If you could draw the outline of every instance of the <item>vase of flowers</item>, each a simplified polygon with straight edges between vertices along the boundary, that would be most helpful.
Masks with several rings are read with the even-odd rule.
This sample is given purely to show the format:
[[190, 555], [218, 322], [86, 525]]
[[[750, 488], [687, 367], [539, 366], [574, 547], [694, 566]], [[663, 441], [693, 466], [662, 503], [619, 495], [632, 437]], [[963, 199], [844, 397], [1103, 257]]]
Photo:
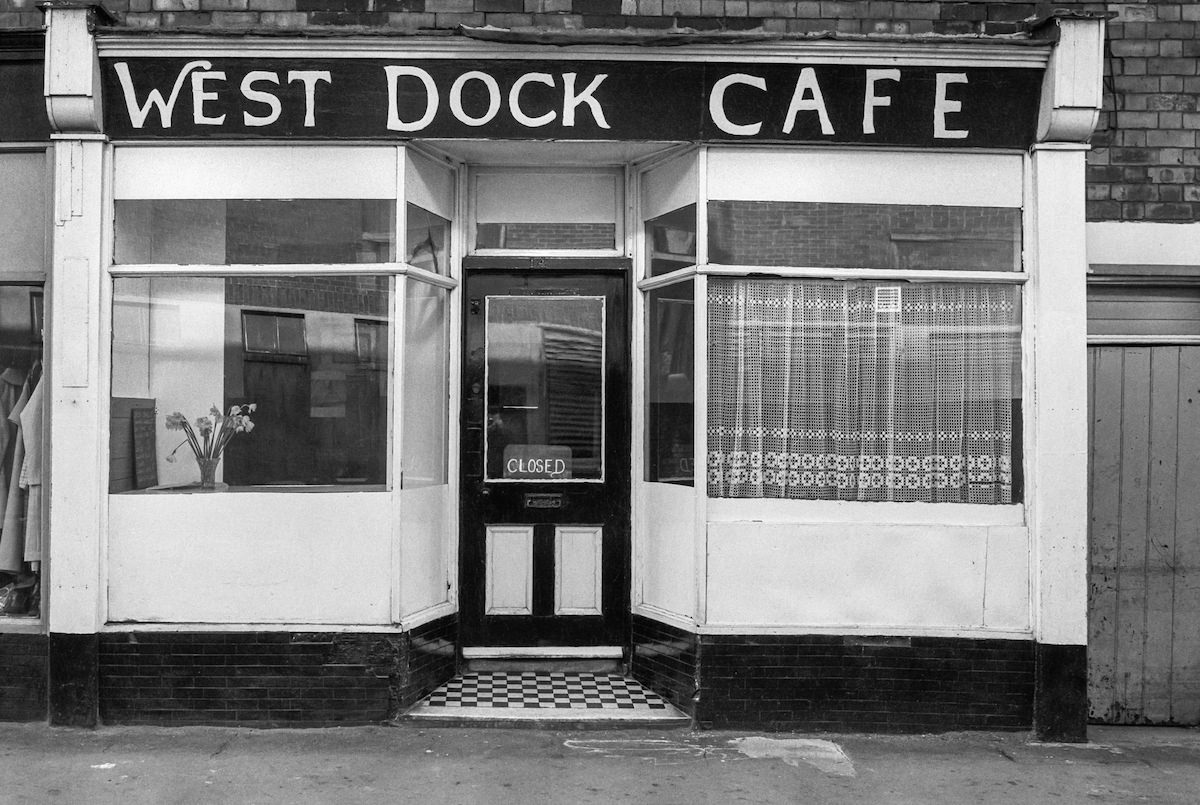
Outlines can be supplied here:
[[256, 403], [231, 406], [226, 416], [214, 405], [210, 410], [210, 416], [197, 418], [193, 423], [178, 411], [166, 416], [167, 429], [183, 431], [185, 438], [167, 457], [167, 462], [174, 462], [176, 452], [186, 444], [191, 448], [200, 470], [200, 487], [203, 491], [216, 489], [216, 471], [226, 447], [237, 433], [250, 433], [255, 427], [249, 415], [256, 411]]

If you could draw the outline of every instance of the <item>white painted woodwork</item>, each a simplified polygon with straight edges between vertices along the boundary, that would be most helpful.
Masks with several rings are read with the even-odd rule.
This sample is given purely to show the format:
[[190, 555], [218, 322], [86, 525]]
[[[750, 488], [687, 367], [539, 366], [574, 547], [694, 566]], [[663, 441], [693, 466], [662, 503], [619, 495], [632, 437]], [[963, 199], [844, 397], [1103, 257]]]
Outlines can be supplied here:
[[101, 97], [99, 63], [95, 37], [93, 33], [95, 22], [93, 9], [85, 4], [60, 4], [45, 9], [46, 41], [45, 91], [47, 99], [47, 115], [54, 131], [61, 133], [70, 132], [93, 134], [101, 130]]
[[732, 149], [708, 148], [707, 198], [729, 200], [966, 206], [1020, 207], [1022, 202], [1023, 156], [1014, 154], [888, 152], [859, 149], [789, 151], [777, 148], [756, 147]]
[[1105, 20], [1101, 18], [1082, 19], [1058, 17], [1052, 23], [1057, 29], [1057, 39], [1043, 78], [1037, 135], [1038, 141], [1071, 142], [1083, 143], [1090, 137], [1098, 120], [1103, 98]]
[[1149, 265], [1200, 265], [1200, 224], [1180, 224], [1137, 222], [1090, 222], [1085, 225], [1088, 264]]
[[402, 620], [415, 613], [421, 612], [449, 600], [449, 571], [445, 547], [449, 532], [447, 517], [448, 486], [441, 485], [399, 491], [399, 525], [401, 543], [400, 614]]
[[118, 199], [273, 199], [306, 198], [393, 199], [397, 196], [397, 149], [389, 147], [288, 145], [290, 146], [122, 147], [115, 149], [114, 198]]
[[447, 220], [454, 220], [456, 175], [449, 166], [437, 163], [432, 159], [411, 149], [405, 149], [405, 201], [435, 214]]
[[480, 170], [473, 174], [475, 220], [480, 223], [601, 223], [614, 222], [620, 209], [622, 175], [617, 171], [511, 170]]
[[0, 176], [4, 177], [0, 185], [0, 241], [0, 275], [16, 272], [26, 274], [45, 271], [46, 239], [48, 212], [46, 202], [47, 154], [43, 151], [23, 153], [0, 153]]
[[511, 659], [526, 658], [549, 659], [594, 659], [598, 658], [619, 659], [625, 655], [622, 646], [463, 646], [462, 651], [463, 659]]
[[555, 615], [602, 615], [602, 588], [603, 566], [602, 559], [603, 529], [599, 526], [557, 526], [555, 530]]
[[696, 491], [693, 487], [659, 483], [642, 483], [637, 486], [639, 507], [636, 556], [640, 556], [640, 595], [635, 599], [638, 603], [687, 618], [694, 616], [696, 583], [694, 511]]
[[532, 615], [532, 574], [533, 526], [510, 526], [488, 525], [486, 529], [486, 554], [485, 615]]
[[53, 231], [51, 275], [46, 302], [50, 362], [47, 368], [50, 460], [48, 565], [49, 601], [46, 619], [50, 631], [61, 633], [94, 633], [101, 621], [102, 488], [97, 471], [107, 463], [107, 433], [101, 400], [108, 395], [108, 388], [100, 382], [100, 312], [104, 238], [103, 191], [105, 143], [85, 136], [78, 140], [61, 140], [55, 148], [55, 194], [68, 193], [67, 203], [59, 206]]
[[692, 151], [655, 166], [641, 175], [641, 220], [649, 220], [688, 205], [697, 203], [699, 188], [697, 179], [699, 151]]
[[109, 495], [108, 582], [108, 620], [141, 622], [386, 624], [390, 622], [391, 561], [391, 496], [384, 492], [289, 494], [259, 492], [155, 493]]
[[1031, 276], [1027, 289], [1025, 311], [1027, 381], [1032, 379], [1033, 391], [1025, 393], [1026, 404], [1031, 406], [1032, 454], [1027, 459], [1027, 499], [1033, 542], [1035, 638], [1042, 643], [1085, 646], [1087, 639], [1087, 478], [1088, 456], [1086, 341], [1085, 168], [1086, 146], [1044, 145], [1033, 148], [1031, 177], [1034, 197], [1032, 241], [1025, 250]]
[[764, 523], [711, 523], [708, 530], [707, 626], [736, 627], [750, 631], [764, 627], [872, 628], [916, 630], [993, 630], [1028, 631], [1028, 569], [1028, 538], [1025, 529], [1006, 527], [862, 524]]

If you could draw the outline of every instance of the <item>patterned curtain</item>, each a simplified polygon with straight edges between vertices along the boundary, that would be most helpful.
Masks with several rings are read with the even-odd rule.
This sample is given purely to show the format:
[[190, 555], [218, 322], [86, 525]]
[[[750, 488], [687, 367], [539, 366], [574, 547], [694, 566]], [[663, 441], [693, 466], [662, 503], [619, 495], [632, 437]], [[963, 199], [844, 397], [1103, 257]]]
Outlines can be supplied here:
[[1020, 289], [1001, 284], [895, 283], [713, 277], [709, 283], [709, 335], [708, 488], [711, 497], [977, 503], [1002, 504], [1014, 501], [1014, 421], [1020, 422]]

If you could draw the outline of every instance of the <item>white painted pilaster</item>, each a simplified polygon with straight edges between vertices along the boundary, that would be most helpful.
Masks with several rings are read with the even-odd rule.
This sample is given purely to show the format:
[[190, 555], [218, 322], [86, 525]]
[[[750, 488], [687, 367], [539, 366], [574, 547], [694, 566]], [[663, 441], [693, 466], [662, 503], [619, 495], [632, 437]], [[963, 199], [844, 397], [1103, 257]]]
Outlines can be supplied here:
[[92, 25], [96, 9], [84, 4], [52, 3], [45, 6], [48, 30], [46, 80], [47, 107], [54, 133], [54, 207], [52, 225], [52, 259], [47, 291], [50, 334], [46, 374], [49, 393], [50, 460], [49, 509], [49, 630], [54, 633], [94, 634], [102, 620], [101, 539], [107, 429], [102, 417], [105, 390], [101, 375], [101, 280], [106, 264], [103, 253], [104, 179], [108, 145], [101, 133], [97, 60]]
[[1041, 644], [1086, 645], [1087, 639], [1087, 437], [1085, 165], [1086, 144], [1054, 144], [1035, 145], [1032, 155], [1032, 225], [1026, 317], [1032, 367], [1031, 397], [1025, 400], [1031, 411], [1032, 433], [1027, 497], [1033, 546], [1035, 639]]

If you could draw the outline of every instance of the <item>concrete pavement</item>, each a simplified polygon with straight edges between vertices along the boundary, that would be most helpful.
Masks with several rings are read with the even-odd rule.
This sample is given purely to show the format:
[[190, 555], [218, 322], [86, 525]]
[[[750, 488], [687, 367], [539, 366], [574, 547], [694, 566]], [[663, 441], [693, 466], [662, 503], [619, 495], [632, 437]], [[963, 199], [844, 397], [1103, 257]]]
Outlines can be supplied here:
[[40, 725], [0, 725], [0, 803], [443, 803], [1046, 803], [1195, 803], [1200, 800], [1200, 730], [1093, 727], [1088, 745], [1038, 744], [1025, 733], [966, 733], [924, 736], [815, 735], [640, 730], [562, 731], [519, 729], [433, 728], [404, 725], [312, 730], [258, 730], [235, 728], [104, 728], [93, 731], [54, 729]]

